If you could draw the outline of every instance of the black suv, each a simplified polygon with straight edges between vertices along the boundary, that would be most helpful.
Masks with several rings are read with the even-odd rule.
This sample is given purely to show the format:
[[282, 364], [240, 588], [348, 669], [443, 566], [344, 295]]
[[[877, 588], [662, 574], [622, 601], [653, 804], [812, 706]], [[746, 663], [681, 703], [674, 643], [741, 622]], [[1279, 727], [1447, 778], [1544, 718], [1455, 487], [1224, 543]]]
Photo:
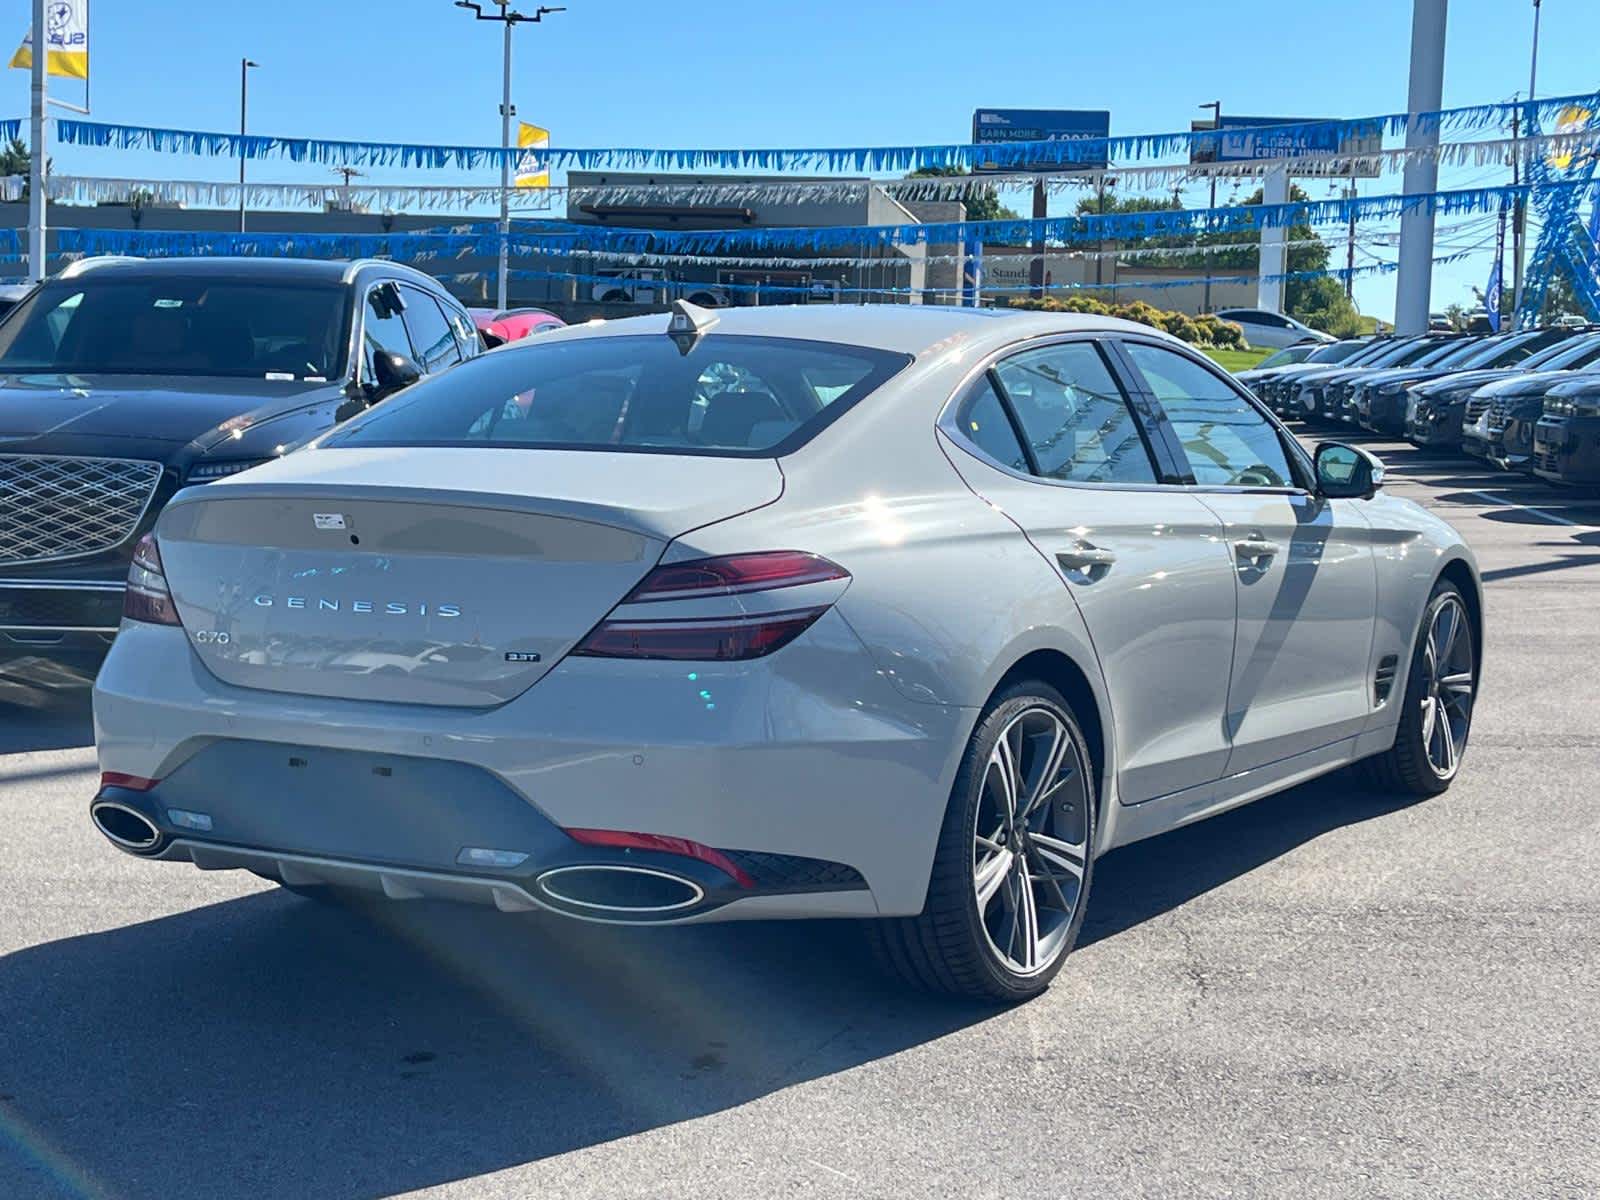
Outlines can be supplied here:
[[435, 279], [391, 262], [194, 259], [85, 259], [37, 287], [0, 324], [0, 673], [46, 684], [91, 678], [118, 627], [132, 546], [177, 489], [230, 475], [277, 456], [415, 381], [481, 352], [482, 342], [467, 312]]

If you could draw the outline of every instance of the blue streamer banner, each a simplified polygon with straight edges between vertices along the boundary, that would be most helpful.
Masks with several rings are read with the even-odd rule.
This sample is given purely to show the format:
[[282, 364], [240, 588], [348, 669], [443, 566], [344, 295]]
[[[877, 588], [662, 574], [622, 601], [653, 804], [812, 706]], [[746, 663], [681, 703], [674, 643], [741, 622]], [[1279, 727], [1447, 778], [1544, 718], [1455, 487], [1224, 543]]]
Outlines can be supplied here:
[[[1273, 274], [1262, 277], [1252, 274], [1235, 274], [1156, 281], [1124, 281], [1113, 283], [1065, 283], [1045, 285], [1044, 291], [1055, 293], [1158, 291], [1194, 287], [1209, 282], [1213, 284], [1254, 284], [1262, 278], [1269, 282], [1292, 282], [1327, 277], [1341, 281], [1373, 275], [1387, 275], [1397, 271], [1399, 264], [1386, 262], [1346, 268]], [[811, 288], [802, 285], [717, 283], [713, 286], [718, 291], [741, 294], [799, 297], [810, 296]], [[617, 284], [617, 276], [601, 276], [570, 272], [512, 269], [509, 273], [511, 279], [558, 281], [573, 281], [579, 283]], [[905, 297], [925, 294], [929, 288], [842, 287], [837, 290], [840, 295]], [[490, 272], [473, 272], [439, 276], [444, 281], [464, 284], [480, 282], [492, 278]], [[1032, 291], [1034, 285], [1023, 283], [1014, 286], [983, 288], [985, 294]], [[1434, 265], [1453, 263], [1472, 256], [1473, 251], [1462, 251], [1433, 258]], [[684, 282], [674, 285], [684, 291], [713, 285]]]
[[[1257, 205], [1008, 221], [929, 223], [897, 225], [734, 229], [686, 231], [615, 228], [566, 222], [514, 223], [509, 252], [515, 256], [604, 252], [700, 255], [757, 250], [813, 252], [842, 248], [865, 251], [917, 245], [958, 245], [975, 239], [989, 246], [1028, 245], [1037, 237], [1058, 247], [1150, 237], [1194, 237], [1205, 233], [1249, 231], [1290, 225], [1345, 225], [1353, 218], [1365, 222], [1422, 210], [1444, 215], [1496, 213], [1519, 198], [1594, 189], [1590, 181], [1550, 182], [1542, 188], [1526, 185]], [[146, 255], [197, 254], [261, 256], [387, 257], [407, 260], [497, 255], [500, 241], [491, 223], [471, 223], [448, 230], [398, 234], [222, 233], [120, 229], [65, 228], [56, 232], [58, 250], [65, 253]]]
[[[897, 173], [926, 168], [993, 165], [1018, 169], [1036, 164], [1055, 164], [1067, 168], [1108, 158], [1123, 161], [1162, 157], [1216, 145], [1226, 132], [1181, 132], [1092, 139], [979, 144], [965, 143], [863, 147], [731, 149], [551, 148], [543, 156], [554, 169], [625, 169]], [[271, 158], [335, 165], [474, 170], [499, 166], [523, 151], [496, 147], [375, 142], [200, 131], [55, 118], [56, 136], [63, 144], [208, 156]], [[1465, 131], [1502, 125], [1518, 112], [1532, 129], [1572, 106], [1600, 106], [1600, 94], [1582, 94], [1518, 103], [1501, 103], [1335, 121], [1308, 122], [1269, 127], [1276, 141], [1325, 141], [1400, 134], [1413, 124], [1426, 129]]]
[[0, 139], [7, 143], [20, 139], [22, 124], [21, 119], [0, 120]]

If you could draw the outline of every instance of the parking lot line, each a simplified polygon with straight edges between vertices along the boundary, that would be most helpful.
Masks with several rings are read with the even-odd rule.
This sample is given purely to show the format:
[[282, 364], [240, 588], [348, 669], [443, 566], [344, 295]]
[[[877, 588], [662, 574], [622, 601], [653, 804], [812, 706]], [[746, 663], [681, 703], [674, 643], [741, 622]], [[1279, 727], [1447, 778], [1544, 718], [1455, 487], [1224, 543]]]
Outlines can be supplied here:
[[1583, 522], [1572, 520], [1533, 506], [1518, 503], [1496, 494], [1483, 491], [1468, 489], [1465, 494], [1481, 498], [1493, 504], [1517, 509], [1529, 513], [1553, 523], [1573, 527], [1592, 528], [1597, 527]]

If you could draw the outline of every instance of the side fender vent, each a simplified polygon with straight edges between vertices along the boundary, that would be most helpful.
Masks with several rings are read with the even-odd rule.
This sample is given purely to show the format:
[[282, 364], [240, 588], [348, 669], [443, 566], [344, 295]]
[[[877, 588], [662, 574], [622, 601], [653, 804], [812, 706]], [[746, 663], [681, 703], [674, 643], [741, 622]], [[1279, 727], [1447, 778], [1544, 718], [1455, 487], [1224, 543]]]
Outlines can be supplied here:
[[1375, 707], [1381, 707], [1386, 703], [1391, 693], [1398, 669], [1398, 655], [1389, 655], [1381, 659], [1374, 676], [1374, 699]]

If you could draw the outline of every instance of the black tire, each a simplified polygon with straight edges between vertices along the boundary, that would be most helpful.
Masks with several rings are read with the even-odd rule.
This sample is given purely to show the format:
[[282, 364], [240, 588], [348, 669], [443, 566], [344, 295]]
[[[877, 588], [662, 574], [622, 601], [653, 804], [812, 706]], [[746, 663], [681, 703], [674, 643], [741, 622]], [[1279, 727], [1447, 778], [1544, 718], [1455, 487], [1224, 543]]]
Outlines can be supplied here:
[[[1477, 647], [1466, 604], [1458, 586], [1443, 578], [1432, 589], [1420, 623], [1407, 674], [1401, 714], [1393, 746], [1363, 762], [1369, 780], [1381, 790], [1419, 797], [1431, 797], [1445, 792], [1458, 774], [1461, 754], [1465, 749], [1478, 682]], [[1426, 718], [1424, 700], [1439, 693], [1429, 679], [1429, 633], [1442, 607], [1453, 606], [1463, 622], [1458, 634], [1470, 648], [1471, 691], [1467, 697], [1466, 724], [1454, 753], [1455, 767], [1446, 771], [1436, 765], [1424, 737]]]
[[[926, 904], [920, 916], [868, 922], [868, 940], [884, 965], [915, 987], [997, 1003], [1018, 1003], [1043, 993], [1070, 953], [1083, 923], [1092, 878], [1097, 784], [1087, 743], [1069, 704], [1053, 687], [1029, 679], [1005, 687], [992, 699], [974, 730], [949, 798], [933, 865]], [[1059, 882], [1020, 906], [1033, 909], [1037, 929], [1051, 922], [1049, 935], [1038, 939], [1041, 951], [1048, 947], [1049, 957], [1027, 972], [1017, 971], [993, 938], [977, 896], [978, 817], [996, 812], [990, 762], [1002, 733], [1020, 728], [1016, 762], [1031, 758], [1041, 768], [1039, 790], [1053, 798], [1039, 806], [1031, 820], [1041, 822], [1031, 840], [1012, 833], [1024, 848], [1022, 861], [1049, 864], [1036, 859], [1045, 830], [1083, 848], [1079, 879], [1056, 872]], [[1063, 770], [1047, 779], [1049, 754], [1040, 757], [1041, 733], [1021, 749], [1027, 721], [1043, 721], [1046, 714], [1058, 721], [1072, 755], [1063, 750]], [[989, 899], [1015, 911], [1012, 870]], [[1065, 908], [1049, 901], [1051, 890]]]

